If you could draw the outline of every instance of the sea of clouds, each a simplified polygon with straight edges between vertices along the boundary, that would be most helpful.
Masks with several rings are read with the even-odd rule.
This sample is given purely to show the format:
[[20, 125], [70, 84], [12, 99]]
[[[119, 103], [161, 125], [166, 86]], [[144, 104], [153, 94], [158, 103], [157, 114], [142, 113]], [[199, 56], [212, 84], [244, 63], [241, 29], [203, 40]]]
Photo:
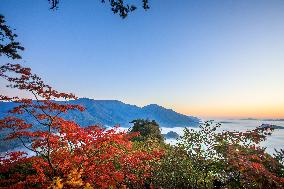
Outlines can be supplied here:
[[[221, 123], [221, 127], [219, 128], [220, 132], [222, 130], [235, 131], [233, 130], [240, 131], [251, 130], [262, 125], [263, 124], [270, 124], [280, 126], [284, 126], [284, 121], [272, 121], [250, 120], [243, 120], [231, 119], [229, 120], [215, 120], [214, 123]], [[262, 147], [263, 146], [268, 148], [266, 149], [268, 153], [272, 154], [276, 151], [273, 149], [283, 149], [284, 147], [284, 129], [276, 129], [271, 136], [268, 137], [267, 140], [261, 143]], [[161, 133], [164, 134], [168, 133], [169, 131], [173, 131], [177, 133], [181, 136], [183, 136], [183, 133], [184, 127], [172, 127], [174, 128], [161, 127]], [[30, 151], [25, 148], [20, 147], [13, 150], [14, 151], [23, 151], [27, 152], [29, 156], [32, 156], [36, 154]], [[177, 139], [166, 139], [166, 143], [168, 143], [174, 145], [177, 143]], [[123, 131], [127, 132], [128, 128], [119, 127], [117, 131]], [[192, 127], [187, 128], [199, 130], [198, 129], [200, 128]], [[108, 129], [112, 128], [113, 127], [109, 127]]]
[[[284, 121], [272, 121], [252, 120], [245, 120], [231, 119], [228, 119], [224, 120], [216, 120], [213, 122], [217, 123], [221, 123], [221, 126], [219, 130], [223, 130], [234, 131], [234, 130], [239, 131], [243, 131], [255, 129], [255, 128], [260, 126], [263, 124], [268, 124], [280, 126], [284, 126]], [[271, 136], [268, 136], [267, 140], [261, 143], [261, 146], [266, 147], [266, 151], [271, 154], [272, 154], [276, 151], [273, 149], [283, 149], [284, 147], [284, 129], [275, 129]], [[183, 133], [184, 127], [178, 127], [170, 128], [162, 127], [161, 130], [162, 134], [165, 134], [170, 131], [173, 131], [177, 133], [182, 137]], [[177, 140], [173, 139], [166, 139], [166, 142], [173, 145], [177, 143]], [[197, 129], [198, 131], [198, 128], [191, 128], [193, 129]]]

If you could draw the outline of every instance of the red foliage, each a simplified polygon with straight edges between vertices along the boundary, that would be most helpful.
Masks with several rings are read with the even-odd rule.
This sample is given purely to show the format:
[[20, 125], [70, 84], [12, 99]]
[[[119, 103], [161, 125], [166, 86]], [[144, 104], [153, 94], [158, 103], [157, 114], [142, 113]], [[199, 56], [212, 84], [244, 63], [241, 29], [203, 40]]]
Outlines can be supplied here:
[[251, 131], [241, 132], [231, 132], [227, 131], [220, 134], [223, 140], [227, 142], [227, 147], [226, 154], [225, 158], [228, 163], [228, 169], [233, 170], [239, 173], [239, 180], [244, 182], [240, 184], [247, 188], [253, 188], [256, 186], [260, 188], [272, 187], [277, 188], [281, 188], [284, 184], [283, 178], [276, 174], [281, 166], [277, 160], [270, 155], [265, 152], [265, 148], [260, 147], [259, 144], [260, 142], [265, 140], [267, 136], [271, 134], [271, 130], [267, 128], [258, 128]]
[[[22, 152], [13, 152], [8, 154], [0, 159], [0, 174], [1, 178], [0, 187], [15, 188], [33, 187], [48, 188], [57, 177], [57, 185], [63, 180], [66, 188], [70, 182], [70, 175], [74, 175], [74, 171], [79, 174], [77, 185], [81, 187], [88, 185], [97, 188], [107, 188], [111, 186], [114, 188], [119, 188], [126, 184], [137, 185], [143, 185], [143, 183], [151, 174], [152, 169], [150, 163], [159, 159], [162, 154], [161, 150], [157, 149], [146, 151], [134, 149], [130, 140], [131, 136], [124, 132], [120, 132], [115, 128], [109, 130], [105, 130], [97, 126], [93, 126], [82, 128], [74, 122], [63, 119], [59, 116], [71, 110], [77, 110], [84, 111], [83, 107], [76, 105], [70, 105], [67, 100], [65, 104], [58, 104], [55, 99], [63, 99], [68, 100], [77, 98], [73, 94], [63, 93], [56, 91], [46, 84], [36, 75], [31, 73], [31, 69], [22, 67], [18, 64], [6, 64], [0, 68], [0, 76], [11, 83], [8, 87], [29, 91], [34, 96], [34, 100], [30, 99], [15, 97], [0, 96], [0, 101], [8, 101], [20, 104], [8, 112], [13, 115], [0, 120], [0, 129], [11, 129], [11, 133], [5, 139], [19, 139], [25, 147], [37, 154], [31, 157], [25, 157]], [[16, 116], [20, 114], [27, 114], [31, 116], [35, 122], [29, 123]], [[73, 185], [75, 181], [71, 178]], [[27, 144], [27, 140], [31, 145]]]

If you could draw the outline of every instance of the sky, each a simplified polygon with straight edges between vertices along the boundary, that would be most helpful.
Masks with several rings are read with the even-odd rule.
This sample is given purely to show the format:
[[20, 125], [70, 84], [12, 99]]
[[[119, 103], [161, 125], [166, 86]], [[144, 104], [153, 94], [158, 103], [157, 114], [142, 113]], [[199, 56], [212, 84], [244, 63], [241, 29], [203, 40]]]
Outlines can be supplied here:
[[[284, 0], [202, 0], [198, 1], [188, 0], [150, 0], [150, 10], [144, 11], [140, 6], [142, 2], [133, 0], [138, 6], [138, 10], [130, 14], [125, 20], [111, 12], [109, 4], [103, 4], [98, 0], [61, 0], [58, 11], [49, 10], [48, 0], [1, 0], [0, 11], [6, 18], [7, 24], [16, 29], [18, 39], [26, 49], [22, 54], [23, 59], [17, 62], [32, 69], [36, 73], [57, 90], [74, 93], [79, 97], [86, 97], [96, 99], [113, 99], [120, 100], [126, 103], [142, 106], [155, 103], [184, 114], [205, 118], [226, 117], [231, 118], [244, 117], [267, 118], [284, 118], [284, 10]], [[0, 79], [0, 93], [12, 95], [18, 93], [7, 90], [4, 86], [4, 82]], [[0, 64], [7, 62], [6, 58], [0, 57]]]

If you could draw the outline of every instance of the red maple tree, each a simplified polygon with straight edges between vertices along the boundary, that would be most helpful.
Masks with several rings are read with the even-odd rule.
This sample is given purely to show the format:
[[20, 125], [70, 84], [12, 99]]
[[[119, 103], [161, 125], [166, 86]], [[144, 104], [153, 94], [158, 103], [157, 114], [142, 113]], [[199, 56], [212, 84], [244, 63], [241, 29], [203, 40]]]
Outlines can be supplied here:
[[[135, 148], [130, 140], [136, 133], [130, 135], [125, 132], [119, 132], [116, 127], [106, 130], [97, 126], [91, 126], [83, 128], [78, 125], [74, 121], [63, 119], [61, 115], [74, 110], [84, 111], [84, 108], [78, 105], [74, 105], [68, 104], [68, 100], [76, 99], [75, 94], [58, 92], [48, 85], [44, 83], [40, 77], [31, 73], [31, 69], [25, 68], [18, 64], [7, 64], [0, 67], [0, 77], [4, 78], [10, 83], [8, 87], [27, 91], [32, 94], [33, 99], [28, 98], [12, 97], [1, 95], [0, 100], [12, 102], [18, 104], [9, 111], [9, 115], [0, 121], [0, 129], [11, 130], [6, 138], [8, 140], [17, 139], [21, 141], [23, 146], [33, 152], [36, 155], [28, 157], [26, 153], [22, 152], [11, 152], [0, 158], [0, 173], [1, 177], [0, 186], [5, 188], [85, 188], [119, 188], [127, 185], [134, 187], [142, 186], [151, 175], [152, 168], [151, 163], [159, 160], [163, 152], [158, 147], [149, 149]], [[32, 121], [28, 122], [27, 119], [22, 119], [20, 115], [26, 115], [30, 116]], [[57, 103], [57, 99], [64, 99], [66, 103]]]

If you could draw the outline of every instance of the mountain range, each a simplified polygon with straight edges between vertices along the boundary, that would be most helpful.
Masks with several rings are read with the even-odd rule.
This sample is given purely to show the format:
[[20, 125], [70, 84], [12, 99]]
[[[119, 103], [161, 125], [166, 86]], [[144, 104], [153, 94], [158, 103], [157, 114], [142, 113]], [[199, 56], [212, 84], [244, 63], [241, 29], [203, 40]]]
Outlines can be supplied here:
[[[167, 109], [163, 107], [156, 104], [151, 104], [143, 107], [139, 107], [135, 105], [126, 104], [120, 101], [116, 100], [95, 100], [87, 98], [78, 98], [80, 99], [68, 101], [68, 103], [81, 105], [87, 109], [83, 112], [77, 111], [71, 111], [64, 115], [63, 117], [69, 120], [73, 120], [74, 121], [83, 127], [90, 125], [101, 125], [107, 127], [112, 126], [119, 125], [123, 127], [130, 127], [130, 122], [135, 119], [145, 119], [154, 120], [162, 127], [184, 127], [188, 126], [193, 127], [198, 127], [200, 120], [196, 117], [184, 115], [176, 112], [171, 109]], [[0, 102], [0, 118], [1, 118], [8, 114], [5, 112], [17, 104], [9, 102]], [[58, 103], [64, 103], [66, 102], [60, 101]]]

